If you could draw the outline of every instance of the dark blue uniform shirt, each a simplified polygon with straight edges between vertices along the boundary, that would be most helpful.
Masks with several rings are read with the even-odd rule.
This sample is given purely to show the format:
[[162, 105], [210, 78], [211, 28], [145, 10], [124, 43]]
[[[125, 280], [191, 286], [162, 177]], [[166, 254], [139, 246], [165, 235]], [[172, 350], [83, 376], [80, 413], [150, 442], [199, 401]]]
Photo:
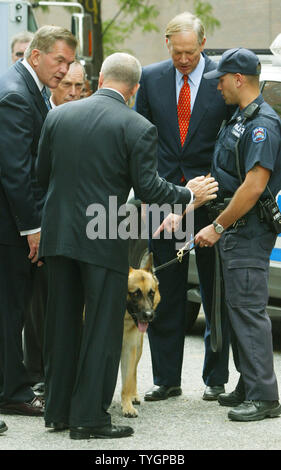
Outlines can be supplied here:
[[[268, 184], [273, 195], [275, 196], [281, 188], [281, 120], [272, 108], [266, 103], [260, 94], [259, 97], [253, 102], [260, 106], [258, 113], [251, 119], [244, 120], [244, 114], [250, 105], [242, 110], [238, 108], [232, 117], [222, 129], [218, 135], [214, 155], [212, 170], [212, 174], [219, 183], [218, 201], [224, 200], [223, 198], [232, 196], [241, 184], [238, 174], [236, 162], [235, 148], [238, 138], [239, 142], [240, 168], [243, 181], [247, 172], [249, 171], [257, 164], [271, 171], [271, 176]], [[261, 197], [265, 198], [269, 196], [267, 188]]]

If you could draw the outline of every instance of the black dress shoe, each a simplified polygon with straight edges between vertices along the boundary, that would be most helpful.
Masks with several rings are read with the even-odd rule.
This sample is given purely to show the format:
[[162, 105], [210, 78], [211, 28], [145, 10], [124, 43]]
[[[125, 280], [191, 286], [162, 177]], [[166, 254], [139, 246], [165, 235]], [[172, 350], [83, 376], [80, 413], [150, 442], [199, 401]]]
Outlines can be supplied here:
[[131, 427], [127, 426], [120, 426], [109, 425], [101, 427], [70, 427], [70, 439], [88, 439], [92, 437], [99, 438], [117, 438], [128, 437], [132, 435], [134, 431]]
[[244, 402], [245, 398], [245, 393], [240, 391], [236, 389], [232, 392], [228, 393], [223, 393], [218, 396], [218, 401], [221, 406], [226, 406], [235, 407], [239, 405]]
[[55, 431], [61, 431], [65, 430], [69, 428], [69, 425], [65, 423], [61, 422], [47, 422], [46, 420], [45, 425], [45, 427], [53, 429]]
[[155, 386], [147, 392], [146, 393], [144, 397], [145, 402], [146, 401], [156, 401], [168, 399], [170, 397], [178, 396], [182, 394], [182, 391], [180, 387], [173, 387], [175, 386], [170, 387], [162, 385], [160, 386]]
[[0, 421], [0, 433], [3, 433], [8, 430], [8, 428], [4, 421]]
[[278, 401], [263, 401], [253, 400], [251, 401], [245, 401], [241, 404], [233, 409], [234, 410], [229, 411], [228, 416], [231, 420], [244, 422], [249, 421], [256, 421], [264, 419], [268, 417], [272, 418], [277, 417], [281, 414], [281, 406]]
[[37, 397], [35, 397], [31, 402], [11, 403], [7, 403], [1, 404], [0, 409], [1, 412], [5, 414], [12, 414], [28, 416], [40, 416], [44, 415], [44, 406], [41, 400]]
[[217, 386], [207, 386], [205, 390], [202, 399], [208, 401], [213, 401], [217, 400], [219, 395], [225, 392], [225, 388], [224, 385], [219, 385]]

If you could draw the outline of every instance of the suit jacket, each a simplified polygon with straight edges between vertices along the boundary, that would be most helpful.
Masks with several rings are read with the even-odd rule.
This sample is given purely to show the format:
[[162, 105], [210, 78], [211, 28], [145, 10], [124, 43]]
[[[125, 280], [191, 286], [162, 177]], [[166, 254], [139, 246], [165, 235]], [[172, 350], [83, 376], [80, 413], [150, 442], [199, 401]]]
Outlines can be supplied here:
[[[110, 212], [109, 196], [117, 196], [116, 209], [125, 204], [132, 186], [146, 203], [189, 203], [190, 193], [188, 189], [174, 186], [159, 177], [156, 170], [157, 164], [156, 150], [157, 146], [157, 132], [155, 126], [126, 105], [124, 100], [117, 92], [107, 89], [101, 89], [86, 99], [62, 105], [49, 112], [43, 127], [39, 147], [37, 172], [39, 183], [48, 190], [42, 218], [42, 228], [39, 257], [61, 255], [127, 273], [128, 269], [128, 240], [121, 239], [114, 228], [115, 222], [118, 228], [123, 217], [119, 215], [116, 222], [114, 213]], [[104, 216], [106, 231], [104, 239], [89, 238], [87, 230], [91, 227], [97, 230], [102, 227], [95, 227], [93, 221], [98, 220], [92, 204], [99, 204], [95, 211]], [[113, 226], [109, 237], [110, 222]]]
[[37, 149], [42, 125], [48, 111], [43, 98], [33, 78], [26, 68], [18, 60], [0, 79], [0, 211], [0, 243], [4, 244], [17, 245], [27, 243], [26, 237], [21, 237], [19, 232], [40, 227], [40, 212], [42, 208], [44, 195], [36, 180], [35, 171], [35, 161], [37, 154]]
[[[218, 79], [207, 80], [202, 77], [192, 112], [188, 131], [184, 147], [181, 146], [177, 114], [175, 75], [175, 68], [171, 59], [144, 67], [136, 100], [135, 109], [153, 123], [157, 128], [159, 136], [158, 157], [158, 170], [160, 175], [173, 183], [178, 184], [183, 174], [186, 180], [209, 172], [211, 164], [216, 137], [223, 120], [231, 116], [233, 109], [226, 106], [220, 92], [217, 89]], [[205, 61], [204, 73], [216, 68], [215, 64], [204, 53]]]

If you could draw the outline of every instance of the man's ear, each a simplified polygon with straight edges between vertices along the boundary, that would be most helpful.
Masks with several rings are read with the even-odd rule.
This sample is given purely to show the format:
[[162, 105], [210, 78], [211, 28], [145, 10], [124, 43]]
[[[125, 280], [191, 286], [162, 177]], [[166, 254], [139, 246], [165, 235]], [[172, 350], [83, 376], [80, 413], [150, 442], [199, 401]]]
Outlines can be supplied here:
[[235, 80], [235, 83], [237, 87], [238, 88], [242, 87], [241, 86], [245, 81], [244, 76], [242, 74], [238, 73], [237, 72], [234, 76]]
[[99, 74], [98, 87], [99, 89], [102, 88], [104, 81], [104, 77], [101, 71]]
[[36, 67], [39, 63], [40, 55], [41, 55], [41, 51], [38, 49], [33, 49], [31, 52], [31, 56], [30, 54], [29, 59], [32, 65]]
[[140, 86], [140, 85], [138, 82], [133, 88], [131, 92], [131, 95], [132, 97], [135, 96], [135, 95], [137, 92]]

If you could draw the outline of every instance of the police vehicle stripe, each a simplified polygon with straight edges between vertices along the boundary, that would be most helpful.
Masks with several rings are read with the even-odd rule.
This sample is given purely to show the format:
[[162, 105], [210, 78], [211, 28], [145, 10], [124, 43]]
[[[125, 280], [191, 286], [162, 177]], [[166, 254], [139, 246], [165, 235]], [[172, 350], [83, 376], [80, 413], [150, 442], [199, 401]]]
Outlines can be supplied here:
[[[271, 254], [270, 260], [275, 261], [281, 262], [281, 234], [279, 234], [277, 238], [275, 246]], [[277, 199], [277, 202], [281, 212], [281, 195], [280, 193]]]

